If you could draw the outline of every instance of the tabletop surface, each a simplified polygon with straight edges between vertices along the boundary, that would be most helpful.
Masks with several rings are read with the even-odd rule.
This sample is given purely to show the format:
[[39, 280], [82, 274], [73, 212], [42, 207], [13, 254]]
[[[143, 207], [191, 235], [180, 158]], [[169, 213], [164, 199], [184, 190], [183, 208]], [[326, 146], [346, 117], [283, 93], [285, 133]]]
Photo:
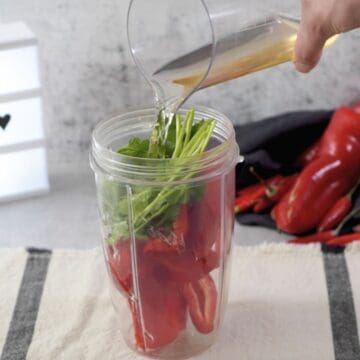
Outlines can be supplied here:
[[[254, 246], [235, 249], [239, 257], [238, 261], [239, 269], [234, 272], [233, 284], [240, 278], [238, 293], [239, 297], [232, 302], [240, 306], [230, 306], [229, 319], [238, 319], [243, 315], [243, 321], [227, 321], [228, 328], [222, 341], [213, 350], [215, 359], [225, 352], [225, 358], [233, 359], [233, 350], [237, 353], [240, 343], [244, 359], [287, 359], [290, 351], [293, 359], [355, 359], [360, 354], [358, 331], [359, 326], [355, 312], [359, 307], [359, 251], [335, 254], [319, 247], [300, 247], [268, 244], [260, 247]], [[72, 299], [74, 289], [91, 288], [84, 280], [83, 271], [79, 271], [78, 252], [71, 250], [65, 255], [76, 260], [76, 266], [64, 266], [63, 251], [59, 248], [78, 249], [94, 248], [100, 244], [100, 235], [94, 179], [89, 167], [70, 166], [55, 167], [50, 173], [51, 191], [48, 195], [0, 205], [0, 248], [32, 247], [54, 249], [46, 252], [46, 264], [50, 264], [48, 277], [55, 276], [56, 280], [47, 281], [48, 286], [55, 286], [54, 290], [44, 287], [43, 299], [27, 294], [39, 288], [39, 280], [34, 276], [34, 284], [21, 280], [23, 268], [37, 263], [37, 250], [29, 250], [28, 255], [23, 249], [13, 250], [0, 249], [8, 260], [0, 264], [7, 270], [0, 273], [6, 279], [15, 279], [8, 273], [13, 271], [19, 281], [0, 281], [0, 285], [8, 288], [0, 293], [9, 293], [9, 286], [13, 287], [12, 296], [5, 297], [9, 308], [16, 310], [6, 312], [8, 326], [3, 327], [4, 358], [13, 360], [13, 339], [17, 340], [24, 327], [22, 322], [23, 314], [34, 314], [21, 305], [32, 306], [26, 299], [39, 299], [38, 304], [50, 304], [39, 308], [38, 318], [30, 319], [34, 333], [28, 334], [26, 346], [19, 348], [20, 352], [29, 354], [27, 358], [37, 360], [41, 349], [50, 349], [41, 345], [45, 342], [50, 343], [44, 334], [49, 334], [49, 316], [54, 317], [53, 308], [63, 309], [64, 299]], [[238, 245], [255, 245], [266, 242], [284, 242], [288, 237], [271, 230], [255, 227], [246, 227], [235, 224], [234, 242]], [[64, 289], [69, 286], [69, 295], [61, 298], [59, 303], [54, 305], [58, 288]], [[84, 319], [69, 316], [69, 328], [77, 329]], [[82, 348], [77, 341], [75, 349], [68, 347], [68, 351], [83, 353], [89, 342], [87, 338]], [[85, 273], [97, 272], [91, 255]], [[10, 260], [17, 254], [21, 255], [22, 261]], [[104, 343], [104, 339], [93, 338], [93, 343]], [[71, 313], [75, 302], [71, 300], [68, 305]], [[43, 274], [35, 267], [32, 274]], [[102, 256], [95, 256], [96, 261], [102, 261]], [[64, 278], [64, 269], [68, 271], [68, 278]], [[53, 342], [53, 348], [57, 349], [59, 343]], [[87, 281], [96, 277], [91, 275], [86, 277]], [[98, 292], [94, 290], [94, 298], [98, 299]], [[74, 276], [78, 276], [78, 282], [74, 281]], [[90, 332], [90, 333], [98, 335], [99, 331]], [[210, 359], [205, 353], [203, 358]], [[99, 323], [96, 319], [96, 330]], [[76, 355], [70, 358], [81, 358]], [[126, 348], [123, 353], [128, 355]]]

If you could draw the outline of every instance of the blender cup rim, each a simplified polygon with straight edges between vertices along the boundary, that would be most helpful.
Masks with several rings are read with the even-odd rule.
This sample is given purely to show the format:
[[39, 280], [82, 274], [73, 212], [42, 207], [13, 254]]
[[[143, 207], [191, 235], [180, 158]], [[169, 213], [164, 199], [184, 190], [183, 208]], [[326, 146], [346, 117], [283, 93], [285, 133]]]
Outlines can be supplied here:
[[[241, 160], [232, 122], [222, 113], [207, 107], [196, 106], [195, 119], [212, 118], [216, 119], [216, 126], [214, 130], [215, 138], [221, 143], [204, 152], [201, 156], [176, 159], [159, 159], [139, 158], [120, 154], [111, 148], [112, 142], [126, 136], [137, 136], [136, 132], [151, 131], [157, 111], [154, 107], [140, 108], [103, 120], [97, 124], [93, 131], [90, 155], [90, 163], [94, 172], [106, 174], [112, 178], [131, 183], [142, 183], [147, 182], [151, 184], [164, 185], [193, 182], [210, 178], [226, 172]], [[171, 174], [171, 172], [180, 170], [182, 175], [193, 174], [188, 179], [184, 180], [165, 181], [155, 180], [155, 178]], [[178, 113], [185, 114], [188, 109], [181, 108]], [[146, 181], [149, 177], [154, 179]]]

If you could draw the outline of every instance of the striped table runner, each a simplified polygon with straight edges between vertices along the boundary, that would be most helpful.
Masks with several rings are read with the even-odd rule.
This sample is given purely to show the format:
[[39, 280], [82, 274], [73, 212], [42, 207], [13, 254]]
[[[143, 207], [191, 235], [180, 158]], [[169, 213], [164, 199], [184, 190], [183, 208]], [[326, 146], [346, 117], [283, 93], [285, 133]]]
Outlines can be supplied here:
[[[207, 352], [194, 358], [201, 360], [235, 359], [248, 360], [353, 360], [360, 359], [359, 335], [360, 303], [360, 246], [332, 250], [311, 245], [302, 247], [278, 244], [270, 244], [253, 247], [236, 247], [234, 252], [229, 303], [222, 331], [217, 343]], [[109, 298], [103, 259], [100, 249], [82, 251], [76, 250], [62, 250], [48, 251], [33, 249], [2, 249], [0, 256], [0, 360], [27, 360], [129, 359], [138, 360], [144, 358], [131, 352], [122, 341], [117, 324], [120, 320], [116, 317]]]

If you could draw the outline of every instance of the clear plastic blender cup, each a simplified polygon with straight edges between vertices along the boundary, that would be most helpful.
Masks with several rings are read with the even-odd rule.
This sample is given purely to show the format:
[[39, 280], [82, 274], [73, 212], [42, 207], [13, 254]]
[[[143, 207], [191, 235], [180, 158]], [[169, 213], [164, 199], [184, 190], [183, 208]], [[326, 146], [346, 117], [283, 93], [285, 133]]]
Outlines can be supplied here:
[[[292, 59], [299, 24], [300, 0], [253, 0], [249, 1], [237, 0], [151, 0], [132, 0], [128, 12], [128, 39], [135, 62], [154, 90], [159, 107], [168, 107], [175, 111], [194, 91], [288, 61]], [[331, 38], [327, 44], [332, 43], [335, 38]]]
[[[93, 133], [90, 160], [95, 174], [105, 259], [111, 284], [111, 293], [117, 316], [116, 323], [130, 348], [145, 355], [159, 359], [186, 359], [206, 349], [213, 344], [223, 319], [227, 298], [234, 216], [233, 208], [235, 191], [235, 166], [238, 161], [239, 151], [231, 121], [218, 112], [207, 108], [198, 108], [195, 117], [196, 123], [205, 117], [217, 120], [212, 139], [213, 147], [205, 152], [204, 156], [179, 162], [175, 159], [144, 159], [119, 154], [117, 150], [128, 143], [129, 137], [149, 138], [158, 110], [149, 108], [137, 110], [99, 123]], [[160, 201], [167, 210], [160, 215], [155, 212], [154, 205]], [[165, 225], [175, 215], [171, 227]], [[152, 203], [148, 203], [148, 196], [154, 196]], [[178, 114], [185, 115], [186, 111], [180, 109]], [[171, 198], [171, 204], [162, 201]]]

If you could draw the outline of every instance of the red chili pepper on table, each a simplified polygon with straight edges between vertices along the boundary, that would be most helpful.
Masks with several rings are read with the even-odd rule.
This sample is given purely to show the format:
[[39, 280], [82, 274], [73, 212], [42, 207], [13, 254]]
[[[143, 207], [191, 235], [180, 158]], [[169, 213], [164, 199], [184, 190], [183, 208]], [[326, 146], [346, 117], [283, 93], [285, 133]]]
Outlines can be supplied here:
[[292, 189], [273, 209], [273, 213], [278, 228], [289, 233], [301, 233], [315, 228], [320, 222], [337, 199], [345, 195], [355, 184], [360, 177], [360, 115], [348, 107], [341, 107], [335, 112], [329, 125], [323, 135], [317, 158], [304, 168]]
[[321, 243], [325, 243], [337, 235], [332, 231], [327, 231], [325, 232], [324, 232], [313, 234], [307, 236], [295, 238], [288, 241], [288, 243], [297, 244]]
[[248, 187], [241, 191], [239, 193], [236, 199], [235, 200], [235, 213], [245, 212], [246, 211], [252, 208], [256, 202], [260, 200], [266, 193], [266, 188], [264, 184], [257, 184]]
[[[281, 196], [281, 192], [283, 188], [287, 183], [287, 178], [280, 175], [274, 176], [266, 180], [261, 179], [255, 172], [256, 171], [252, 170], [253, 174], [262, 182], [245, 188], [239, 192], [237, 197], [235, 201], [235, 213], [244, 212], [254, 207], [261, 210], [257, 212], [259, 212], [267, 208], [268, 202], [270, 206], [276, 199], [277, 201], [277, 197]], [[272, 201], [264, 201], [268, 198], [272, 198]], [[256, 204], [260, 203], [260, 205]]]
[[256, 194], [259, 189], [267, 190], [266, 189], [263, 183], [257, 183], [246, 187], [242, 189], [237, 193], [237, 197], [240, 197], [254, 194], [255, 192]]
[[266, 197], [264, 197], [254, 204], [253, 211], [255, 213], [260, 213], [270, 208], [274, 203], [274, 201], [273, 200]]
[[348, 191], [349, 186], [353, 186], [353, 181], [344, 176], [338, 176], [342, 173], [351, 173], [350, 165], [345, 164], [333, 157], [322, 157], [309, 164], [303, 171], [291, 191], [274, 207], [273, 212], [276, 222], [278, 228], [289, 233], [303, 233], [316, 227], [325, 215], [328, 209], [333, 205], [334, 201]]
[[[334, 242], [338, 239], [343, 236], [347, 236], [349, 243], [352, 238], [350, 236], [351, 234], [339, 236], [338, 234], [341, 232], [345, 224], [354, 216], [360, 212], [360, 207], [352, 210], [341, 222], [335, 229], [322, 232], [292, 239], [288, 241], [289, 243], [300, 244], [306, 244], [319, 242], [328, 244], [330, 242], [334, 241]], [[360, 233], [360, 229], [356, 229], [356, 226], [353, 230], [356, 232]]]
[[289, 190], [295, 182], [298, 175], [294, 175], [286, 177], [281, 177], [278, 181], [274, 182], [269, 186], [267, 188], [266, 192], [266, 196], [261, 199], [255, 203], [253, 209], [254, 213], [259, 213], [269, 208], [281, 199]]
[[278, 183], [274, 183], [271, 190], [266, 193], [267, 197], [275, 202], [279, 201], [288, 191], [294, 184], [298, 176], [298, 174], [297, 174], [286, 177], [283, 177]]
[[[322, 137], [321, 146], [320, 145], [318, 156], [320, 157], [325, 155], [335, 156], [342, 159], [344, 156], [346, 160], [353, 157], [353, 160], [358, 160], [357, 156], [356, 156], [359, 149], [360, 127], [360, 114], [348, 107], [342, 106], [334, 113], [330, 122]], [[360, 169], [359, 162], [353, 162], [353, 168]], [[355, 181], [353, 185], [355, 185]]]
[[252, 173], [254, 177], [258, 179], [260, 183], [259, 185], [263, 185], [264, 186], [266, 190], [265, 195], [269, 197], [274, 196], [276, 193], [277, 187], [284, 182], [285, 177], [281, 175], [276, 175], [265, 180], [258, 174], [253, 166], [252, 165], [249, 169], [250, 173]]
[[335, 237], [326, 242], [327, 245], [332, 246], [342, 246], [346, 245], [355, 241], [360, 241], [360, 233], [358, 232], [356, 233], [352, 233], [340, 236]]
[[318, 228], [318, 232], [322, 232], [333, 228], [341, 223], [341, 222], [350, 211], [352, 206], [352, 196], [356, 190], [359, 184], [359, 181], [353, 188], [346, 196], [341, 198], [337, 201], [335, 203], [330, 209], [322, 220]]
[[352, 206], [351, 200], [346, 196], [341, 198], [337, 201], [335, 203], [330, 209], [325, 216], [318, 227], [317, 230], [319, 233], [333, 228], [333, 227], [338, 225], [342, 220], [349, 212]]

